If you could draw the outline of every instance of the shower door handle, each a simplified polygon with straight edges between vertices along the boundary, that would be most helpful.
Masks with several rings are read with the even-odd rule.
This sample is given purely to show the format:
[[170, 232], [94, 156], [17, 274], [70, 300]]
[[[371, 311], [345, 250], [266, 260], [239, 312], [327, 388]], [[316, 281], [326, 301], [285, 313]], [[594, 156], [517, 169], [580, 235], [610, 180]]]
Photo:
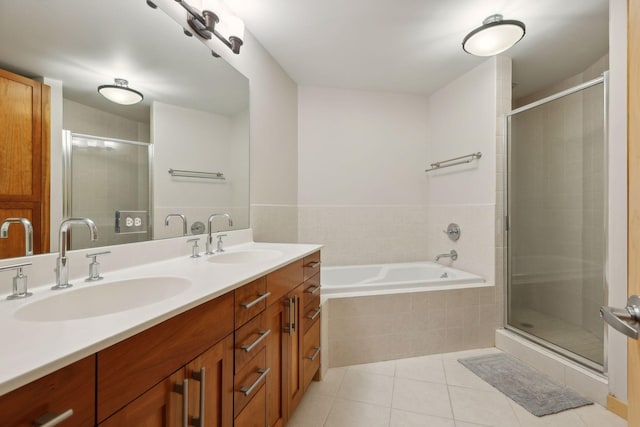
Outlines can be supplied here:
[[604, 320], [608, 324], [615, 329], [633, 339], [638, 339], [640, 327], [640, 296], [634, 295], [628, 299], [626, 308], [617, 308], [604, 306], [600, 308], [600, 315]]

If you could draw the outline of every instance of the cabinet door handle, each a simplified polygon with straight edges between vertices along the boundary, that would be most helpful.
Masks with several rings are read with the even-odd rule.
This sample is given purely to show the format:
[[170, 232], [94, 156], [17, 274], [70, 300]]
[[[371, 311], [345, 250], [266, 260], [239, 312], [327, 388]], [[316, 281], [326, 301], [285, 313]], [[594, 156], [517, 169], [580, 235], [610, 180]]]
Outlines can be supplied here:
[[191, 425], [198, 427], [205, 427], [205, 383], [206, 385], [205, 376], [205, 367], [201, 367], [199, 371], [192, 372], [192, 379], [198, 381], [200, 385], [199, 414], [199, 418], [191, 418]]
[[298, 310], [299, 310], [298, 305], [298, 300], [297, 296], [293, 296], [292, 298], [293, 310], [293, 317], [291, 320], [291, 328], [292, 332], [297, 330]]
[[321, 313], [321, 309], [322, 308], [318, 307], [314, 309], [314, 313], [312, 314], [307, 315], [307, 318], [311, 320], [315, 320], [320, 314]]
[[287, 332], [289, 336], [292, 336], [294, 328], [293, 320], [294, 316], [294, 309], [295, 299], [296, 298], [293, 297], [286, 299], [285, 304], [287, 306], [288, 310], [288, 325], [284, 328], [286, 333]]
[[43, 415], [37, 419], [33, 422], [34, 425], [42, 427], [52, 427], [56, 426], [73, 415], [73, 409], [68, 409], [68, 410], [60, 414], [51, 413], [47, 413]]
[[314, 262], [310, 262], [303, 267], [306, 267], [314, 269], [321, 265], [321, 262], [319, 261], [312, 261]]
[[252, 392], [257, 386], [267, 375], [270, 371], [270, 367], [265, 369], [259, 369], [258, 368], [257, 373], [261, 374], [258, 378], [251, 386], [247, 387], [244, 386], [240, 388], [240, 391], [246, 396], [250, 395]]
[[314, 353], [310, 356], [308, 356], [308, 359], [312, 361], [314, 361], [318, 356], [320, 354], [321, 348], [320, 346], [315, 346], [314, 349], [315, 349]]
[[183, 412], [182, 423], [183, 427], [189, 427], [188, 416], [189, 393], [189, 389], [188, 385], [189, 381], [188, 379], [184, 379], [182, 384], [175, 384], [173, 391], [177, 393], [182, 394], [183, 398]]
[[272, 294], [269, 292], [265, 292], [267, 293], [258, 294], [258, 298], [254, 299], [253, 301], [240, 303], [240, 305], [246, 309], [249, 309], [270, 296]]
[[305, 290], [305, 293], [310, 294], [315, 294], [320, 290], [320, 286], [311, 286]]
[[250, 352], [264, 339], [271, 333], [271, 330], [260, 330], [259, 332], [259, 336], [253, 343], [246, 345], [241, 346], [242, 349], [246, 352]]

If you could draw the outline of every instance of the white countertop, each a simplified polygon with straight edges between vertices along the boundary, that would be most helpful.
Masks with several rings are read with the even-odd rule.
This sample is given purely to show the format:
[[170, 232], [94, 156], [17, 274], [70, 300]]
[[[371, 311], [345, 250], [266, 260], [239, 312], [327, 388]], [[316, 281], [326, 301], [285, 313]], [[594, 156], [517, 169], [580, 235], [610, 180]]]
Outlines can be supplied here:
[[[88, 283], [81, 280], [73, 280], [74, 286], [70, 289], [54, 291], [50, 289], [52, 283], [28, 290], [34, 295], [23, 300], [14, 301], [0, 300], [0, 335], [5, 344], [0, 355], [0, 396], [43, 376], [136, 334], [163, 321], [234, 289], [320, 249], [321, 245], [299, 244], [255, 243], [251, 242], [227, 247], [226, 253], [250, 250], [277, 250], [283, 255], [268, 261], [237, 264], [219, 264], [208, 261], [215, 255], [194, 258], [184, 256], [103, 273], [104, 280]], [[137, 308], [106, 315], [63, 321], [22, 321], [15, 318], [14, 313], [22, 306], [65, 292], [72, 292], [76, 289], [97, 286], [108, 286], [110, 282], [126, 279], [163, 276], [180, 277], [191, 280], [191, 285], [185, 290], [170, 298]]]

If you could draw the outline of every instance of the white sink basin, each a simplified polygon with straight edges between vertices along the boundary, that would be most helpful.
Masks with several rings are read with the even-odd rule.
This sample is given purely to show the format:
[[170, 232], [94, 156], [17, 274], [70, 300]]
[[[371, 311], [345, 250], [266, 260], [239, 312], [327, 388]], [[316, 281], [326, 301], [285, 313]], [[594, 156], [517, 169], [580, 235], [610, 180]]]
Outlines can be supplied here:
[[228, 264], [237, 264], [256, 263], [268, 261], [276, 259], [282, 256], [282, 252], [275, 250], [263, 250], [255, 249], [257, 250], [252, 250], [229, 252], [225, 252], [212, 255], [208, 258], [208, 261], [213, 263]]
[[26, 305], [18, 309], [14, 314], [15, 319], [26, 321], [61, 321], [88, 318], [125, 311], [151, 304], [170, 298], [187, 289], [192, 283], [187, 279], [175, 277], [150, 277], [124, 280], [85, 287], [80, 283], [76, 283], [72, 289], [58, 291], [52, 296]]

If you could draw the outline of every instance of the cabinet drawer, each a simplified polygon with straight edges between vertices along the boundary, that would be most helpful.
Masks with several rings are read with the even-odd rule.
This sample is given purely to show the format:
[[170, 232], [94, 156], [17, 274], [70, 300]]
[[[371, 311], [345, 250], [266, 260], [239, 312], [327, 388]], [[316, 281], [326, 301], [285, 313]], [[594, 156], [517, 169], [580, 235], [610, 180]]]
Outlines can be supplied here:
[[320, 366], [320, 322], [316, 321], [312, 325], [309, 330], [304, 336], [303, 342], [304, 342], [303, 346], [304, 350], [303, 355], [303, 360], [304, 390], [306, 391], [313, 378]]
[[266, 291], [267, 293], [266, 277], [262, 277], [235, 290], [235, 328], [238, 328], [264, 310], [267, 306], [267, 302]]
[[266, 387], [264, 384], [251, 400], [235, 419], [234, 427], [264, 427], [266, 424], [265, 414], [266, 402]]
[[95, 396], [95, 356], [92, 355], [26, 385], [0, 397], [0, 424], [4, 426], [33, 426], [35, 420], [46, 414], [61, 414], [72, 408], [73, 414], [61, 425], [67, 427], [93, 426], [94, 422]]
[[307, 333], [310, 328], [314, 323], [319, 322], [321, 314], [320, 297], [318, 296], [305, 307], [302, 315], [303, 333]]
[[315, 297], [319, 297], [321, 292], [321, 284], [320, 282], [321, 276], [319, 272], [304, 282], [303, 302], [303, 306], [307, 306]]
[[239, 372], [249, 361], [265, 347], [268, 335], [273, 332], [266, 326], [266, 315], [262, 313], [244, 325], [235, 332], [235, 373]]
[[266, 366], [266, 350], [263, 349], [252, 359], [248, 362], [242, 370], [235, 375], [234, 382], [234, 417], [237, 417], [244, 408], [252, 399], [262, 387], [269, 372]]
[[103, 420], [164, 379], [226, 336], [233, 332], [233, 293], [230, 292], [170, 319], [97, 353], [97, 410], [98, 422]]
[[320, 272], [320, 266], [321, 262], [320, 255], [320, 250], [314, 253], [307, 256], [303, 258], [303, 280], [305, 281]]
[[270, 294], [266, 304], [269, 306], [278, 301], [288, 293], [303, 282], [303, 260], [298, 260], [267, 275], [267, 290]]

